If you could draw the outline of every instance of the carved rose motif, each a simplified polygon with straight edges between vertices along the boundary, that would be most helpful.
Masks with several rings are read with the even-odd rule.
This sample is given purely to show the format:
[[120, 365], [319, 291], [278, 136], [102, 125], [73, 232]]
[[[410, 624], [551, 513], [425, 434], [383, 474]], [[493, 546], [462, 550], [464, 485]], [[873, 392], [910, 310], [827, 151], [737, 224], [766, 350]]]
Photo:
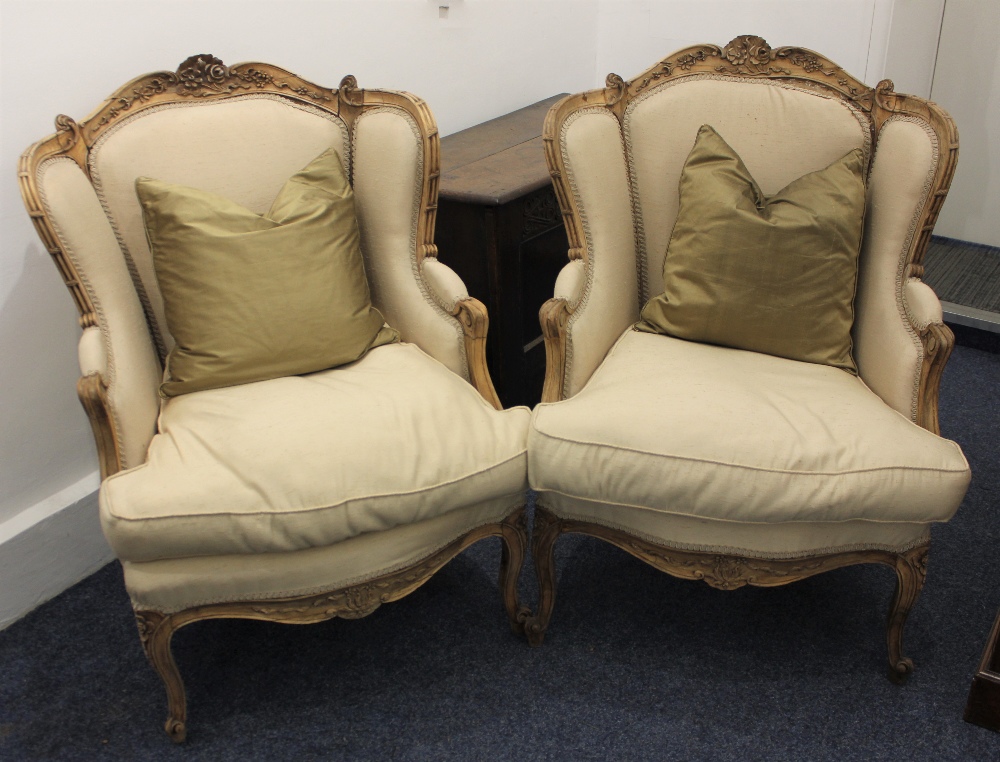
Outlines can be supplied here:
[[736, 66], [747, 64], [757, 67], [767, 65], [771, 59], [771, 48], [762, 37], [755, 36], [739, 36], [727, 45], [723, 52], [726, 59], [732, 64]]
[[741, 43], [732, 44], [726, 48], [725, 55], [728, 61], [735, 65], [740, 65], [746, 62], [749, 54], [747, 48]]
[[747, 582], [744, 576], [744, 564], [739, 560], [731, 557], [719, 556], [714, 559], [714, 568], [706, 580], [715, 587], [725, 590], [741, 587]]
[[228, 76], [228, 71], [220, 59], [206, 54], [201, 54], [188, 59], [182, 64], [177, 73], [181, 88], [189, 94], [193, 94], [204, 88], [216, 91], [222, 90], [221, 85]]

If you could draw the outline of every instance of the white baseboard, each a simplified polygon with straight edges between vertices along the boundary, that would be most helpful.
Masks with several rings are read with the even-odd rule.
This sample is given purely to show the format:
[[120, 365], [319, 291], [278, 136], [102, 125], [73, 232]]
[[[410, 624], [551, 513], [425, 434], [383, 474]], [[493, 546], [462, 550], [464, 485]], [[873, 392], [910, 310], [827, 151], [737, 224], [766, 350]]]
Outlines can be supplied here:
[[101, 531], [98, 514], [97, 494], [99, 474], [94, 472], [72, 485], [0, 524], [0, 629], [4, 628], [112, 560], [114, 556]]

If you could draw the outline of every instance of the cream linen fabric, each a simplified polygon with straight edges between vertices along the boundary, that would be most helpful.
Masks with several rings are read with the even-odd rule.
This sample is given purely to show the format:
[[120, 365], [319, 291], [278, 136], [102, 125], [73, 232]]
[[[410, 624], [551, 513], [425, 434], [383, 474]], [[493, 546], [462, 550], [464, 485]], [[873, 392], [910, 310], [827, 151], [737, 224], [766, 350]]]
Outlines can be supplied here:
[[943, 314], [941, 302], [931, 287], [919, 280], [911, 278], [907, 280], [904, 295], [907, 314], [914, 328], [922, 330], [932, 323], [943, 324]]
[[465, 284], [461, 279], [451, 268], [434, 258], [429, 257], [422, 260], [421, 267], [425, 281], [437, 302], [449, 313], [453, 312], [458, 302], [468, 298], [468, 294]]
[[840, 101], [768, 80], [722, 80], [704, 76], [654, 87], [631, 102], [624, 117], [624, 135], [630, 150], [630, 162], [636, 199], [636, 223], [641, 243], [639, 255], [645, 259], [642, 302], [663, 291], [662, 273], [665, 254], [678, 209], [678, 183], [686, 159], [702, 124], [709, 124], [722, 135], [739, 156], [766, 196], [772, 195], [802, 175], [823, 169], [855, 148], [862, 148], [866, 162], [871, 148], [867, 123]]
[[858, 379], [839, 369], [627, 330], [583, 391], [570, 400], [536, 407], [529, 433], [529, 480], [544, 505], [553, 504], [546, 492], [562, 495], [560, 506], [573, 505], [572, 499], [609, 505], [608, 520], [621, 521], [619, 506], [632, 506], [647, 512], [721, 521], [778, 525], [789, 522], [853, 522], [917, 524], [949, 519], [959, 504], [970, 480], [968, 466], [957, 445], [925, 431], [887, 406]]
[[144, 562], [122, 562], [126, 587], [136, 609], [146, 608], [168, 613], [210, 603], [298, 596], [347, 586], [406, 567], [435, 552], [476, 527], [501, 521], [525, 502], [521, 492], [513, 498], [509, 496], [454, 510], [431, 519], [378, 532], [357, 536], [331, 546], [281, 553], [195, 557]]
[[858, 288], [855, 303], [854, 355], [861, 375], [872, 389], [895, 409], [914, 420], [917, 412], [917, 396], [923, 351], [919, 338], [906, 317], [903, 292], [905, 257], [919, 231], [915, 230], [938, 159], [932, 133], [923, 125], [911, 120], [893, 118], [882, 127], [869, 177], [867, 215], [859, 266]]
[[91, 171], [95, 187], [122, 242], [134, 262], [141, 284], [150, 301], [157, 329], [167, 350], [173, 346], [168, 333], [134, 185], [136, 177], [147, 176], [166, 182], [190, 186], [218, 194], [257, 213], [265, 213], [286, 180], [322, 152], [332, 147], [348, 162], [347, 128], [339, 118], [304, 106], [294, 107], [278, 96], [258, 94], [216, 102], [166, 106], [127, 117], [100, 138], [91, 151]]
[[373, 302], [389, 324], [399, 331], [404, 341], [414, 342], [462, 378], [469, 379], [462, 327], [433, 297], [418, 264], [416, 233], [422, 181], [422, 146], [413, 120], [403, 110], [388, 107], [366, 112], [355, 121], [353, 139], [353, 186], [362, 246]]
[[326, 546], [354, 537], [432, 518], [452, 510], [504, 497], [511, 506], [525, 488], [525, 438], [529, 412], [523, 408], [495, 411], [471, 386], [410, 343], [380, 346], [355, 363], [306, 376], [289, 377], [184, 395], [165, 402], [145, 465], [112, 476], [103, 483], [100, 496], [102, 526], [115, 554], [124, 561], [147, 561], [191, 556], [286, 552]]
[[563, 267], [558, 275], [553, 291], [554, 298], [566, 300], [570, 305], [575, 305], [582, 295], [586, 282], [586, 264], [581, 260], [573, 260]]
[[94, 325], [83, 330], [78, 345], [78, 359], [82, 377], [96, 373], [106, 377], [108, 366], [104, 339], [100, 329]]
[[564, 124], [561, 136], [563, 156], [574, 197], [574, 205], [578, 212], [585, 232], [584, 258], [586, 263], [586, 277], [581, 294], [567, 325], [567, 356], [564, 392], [567, 396], [576, 393], [588, 379], [622, 330], [636, 320], [640, 306], [637, 284], [636, 254], [624, 147], [617, 119], [604, 108], [579, 113]]
[[142, 309], [113, 231], [85, 174], [72, 159], [62, 158], [45, 162], [39, 167], [37, 180], [43, 206], [64, 250], [76, 269], [96, 311], [98, 326], [86, 330], [80, 341], [80, 360], [82, 373], [100, 372], [106, 384], [112, 422], [125, 468], [143, 463], [148, 445], [154, 434], [159, 404], [156, 390], [160, 381], [161, 368], [144, 319]]
[[681, 549], [771, 558], [792, 558], [858, 550], [877, 549], [903, 551], [929, 541], [929, 524], [920, 522], [880, 522], [861, 520], [828, 522], [816, 521], [800, 521], [777, 523], [755, 523], [686, 516], [650, 508], [587, 500], [551, 492], [539, 494], [538, 503], [562, 518], [597, 523], [655, 543]]

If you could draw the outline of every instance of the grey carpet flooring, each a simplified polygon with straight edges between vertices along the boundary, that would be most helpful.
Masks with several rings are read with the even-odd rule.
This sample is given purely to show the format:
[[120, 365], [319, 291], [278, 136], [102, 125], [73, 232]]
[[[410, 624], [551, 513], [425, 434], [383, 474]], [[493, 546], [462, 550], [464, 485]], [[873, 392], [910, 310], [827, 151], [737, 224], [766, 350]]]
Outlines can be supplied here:
[[925, 268], [924, 281], [930, 285], [941, 300], [1000, 314], [1000, 247], [994, 247], [947, 238], [934, 236], [926, 254], [924, 262]]
[[[162, 685], [142, 655], [119, 567], [111, 564], [0, 633], [0, 760], [740, 760], [1000, 760], [1000, 735], [962, 722], [968, 688], [1000, 601], [1000, 355], [959, 345], [944, 373], [941, 403], [942, 433], [960, 442], [974, 471], [970, 491], [953, 521], [934, 528], [927, 585], [906, 627], [905, 651], [917, 664], [909, 684], [899, 687], [886, 680], [885, 617], [894, 586], [892, 570], [873, 566], [842, 569], [776, 589], [744, 588], [729, 593], [659, 573], [609, 544], [571, 535], [560, 538], [556, 552], [559, 586], [553, 621], [544, 647], [532, 649], [508, 631], [496, 588], [500, 546], [492, 539], [470, 548], [411, 596], [356, 621], [335, 620], [303, 627], [244, 621], [214, 621], [192, 625], [176, 634], [174, 650], [189, 693], [189, 740], [175, 747], [164, 734], [165, 700]], [[523, 594], [532, 603], [537, 590], [526, 573]]]

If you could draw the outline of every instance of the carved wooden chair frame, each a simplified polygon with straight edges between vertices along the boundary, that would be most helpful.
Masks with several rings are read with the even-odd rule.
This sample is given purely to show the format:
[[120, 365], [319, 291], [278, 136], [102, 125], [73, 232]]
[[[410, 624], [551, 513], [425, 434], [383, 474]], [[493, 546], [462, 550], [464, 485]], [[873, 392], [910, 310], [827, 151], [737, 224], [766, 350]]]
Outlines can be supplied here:
[[[424, 100], [405, 92], [358, 88], [355, 76], [345, 76], [336, 90], [318, 86], [276, 66], [257, 62], [241, 63], [230, 67], [209, 54], [190, 56], [175, 72], [163, 71], [140, 76], [118, 89], [80, 123], [62, 114], [55, 119], [57, 132], [29, 147], [19, 159], [18, 178], [22, 197], [38, 234], [53, 259], [79, 311], [81, 328], [98, 326], [98, 316], [84, 282], [63, 247], [44, 210], [36, 180], [39, 165], [54, 157], [71, 157], [90, 178], [89, 153], [102, 134], [121, 117], [166, 104], [221, 100], [251, 93], [269, 93], [327, 111], [343, 120], [350, 132], [363, 112], [387, 106], [402, 109], [416, 122], [422, 144], [423, 178], [416, 234], [417, 273], [424, 258], [437, 258], [437, 249], [433, 242], [437, 207], [440, 159], [439, 138], [434, 118]], [[144, 652], [166, 686], [168, 701], [167, 733], [176, 743], [186, 739], [186, 702], [184, 686], [170, 649], [172, 636], [180, 627], [206, 619], [237, 618], [300, 624], [317, 622], [336, 617], [354, 619], [369, 615], [383, 603], [395, 601], [416, 590], [457, 554], [484, 537], [501, 537], [500, 590], [510, 625], [515, 634], [522, 634], [529, 611], [518, 600], [517, 582], [528, 544], [523, 505], [501, 522], [477, 527], [440, 550], [403, 569], [361, 583], [306, 596], [205, 605], [169, 614], [148, 610], [134, 611]], [[122, 469], [122, 460], [107, 396], [107, 384], [99, 372], [80, 377], [76, 390], [90, 422], [97, 445], [102, 480]], [[486, 307], [474, 297], [458, 300], [451, 313], [461, 324], [470, 380], [478, 392], [497, 409], [502, 409], [488, 370], [485, 351], [488, 322]]]
[[[569, 239], [568, 260], [586, 260], [586, 236], [558, 142], [565, 121], [581, 109], [605, 108], [621, 125], [630, 102], [652, 86], [700, 75], [777, 80], [847, 101], [868, 118], [873, 141], [889, 118], [900, 115], [915, 117], [935, 132], [941, 152], [927, 200], [905, 257], [904, 279], [923, 277], [923, 258], [957, 164], [958, 134], [951, 117], [930, 100], [894, 92], [891, 80], [883, 80], [873, 88], [852, 77], [836, 64], [810, 50], [794, 47], [771, 48], [761, 37], [741, 35], [722, 48], [704, 43], [678, 51], [629, 81], [609, 73], [605, 88], [568, 96], [550, 109], [542, 131], [545, 153]], [[900, 553], [881, 550], [864, 550], [782, 560], [686, 550], [659, 545], [618, 530], [590, 522], [561, 519], [541, 506], [535, 512], [532, 547], [540, 589], [539, 611], [525, 625], [530, 644], [541, 645], [552, 614], [556, 584], [553, 552], [555, 540], [563, 533], [585, 534], [605, 540], [660, 570], [680, 578], [701, 580], [718, 589], [731, 590], [748, 584], [765, 587], [778, 586], [844, 566], [866, 563], [884, 564], [896, 570], [897, 583], [887, 622], [889, 677], [895, 682], [904, 682], [912, 671], [913, 661], [902, 655], [902, 627], [925, 582], [929, 542]], [[941, 322], [913, 328], [922, 343], [923, 354], [917, 401], [916, 423], [938, 435], [938, 398], [941, 375], [954, 344], [953, 332]], [[543, 304], [539, 314], [546, 350], [546, 371], [542, 402], [552, 402], [564, 399], [567, 362], [567, 323], [575, 308], [567, 299], [556, 297]]]

